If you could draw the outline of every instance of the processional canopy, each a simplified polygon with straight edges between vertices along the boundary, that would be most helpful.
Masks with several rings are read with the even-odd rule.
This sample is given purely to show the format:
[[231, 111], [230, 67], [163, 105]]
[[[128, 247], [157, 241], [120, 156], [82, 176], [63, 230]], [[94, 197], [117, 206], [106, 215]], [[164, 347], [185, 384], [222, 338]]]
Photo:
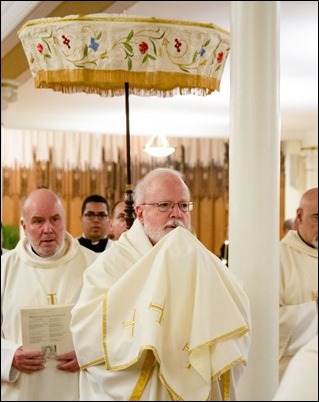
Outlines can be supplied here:
[[[34, 80], [36, 88], [47, 88], [66, 93], [82, 92], [99, 94], [103, 96], [117, 96], [125, 94], [126, 102], [127, 190], [130, 200], [132, 191], [130, 165], [129, 109], [128, 98], [129, 94], [144, 96], [167, 96], [193, 94], [205, 96], [220, 88], [220, 82], [230, 47], [229, 33], [213, 24], [140, 17], [126, 14], [92, 14], [90, 15], [74, 15], [58, 18], [46, 18], [31, 20], [21, 27], [19, 34]], [[127, 202], [132, 205], [133, 201]]]
[[169, 96], [177, 93], [207, 95], [220, 88], [220, 82], [229, 50], [229, 33], [213, 24], [139, 17], [123, 14], [94, 14], [90, 15], [74, 15], [58, 18], [45, 18], [28, 21], [18, 32], [37, 88], [51, 88], [57, 91], [96, 93], [107, 96], [124, 95], [124, 82], [129, 83], [131, 93], [143, 96], [148, 95]]

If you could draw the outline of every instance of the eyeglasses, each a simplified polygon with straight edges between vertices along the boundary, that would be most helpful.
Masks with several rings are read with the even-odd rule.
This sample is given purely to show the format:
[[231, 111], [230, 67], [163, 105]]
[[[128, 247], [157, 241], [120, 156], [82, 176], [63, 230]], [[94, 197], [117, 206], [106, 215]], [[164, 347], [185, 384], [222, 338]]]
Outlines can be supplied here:
[[108, 214], [104, 212], [99, 212], [95, 213], [90, 211], [91, 212], [88, 212], [84, 213], [84, 217], [89, 220], [92, 221], [93, 221], [95, 217], [97, 217], [99, 221], [105, 220], [108, 216]]
[[157, 203], [144, 203], [140, 205], [151, 205], [156, 206], [159, 212], [167, 212], [172, 211], [175, 205], [178, 205], [179, 209], [183, 212], [189, 212], [193, 210], [193, 207], [194, 203], [192, 202], [181, 202], [177, 203], [171, 202], [161, 202]]

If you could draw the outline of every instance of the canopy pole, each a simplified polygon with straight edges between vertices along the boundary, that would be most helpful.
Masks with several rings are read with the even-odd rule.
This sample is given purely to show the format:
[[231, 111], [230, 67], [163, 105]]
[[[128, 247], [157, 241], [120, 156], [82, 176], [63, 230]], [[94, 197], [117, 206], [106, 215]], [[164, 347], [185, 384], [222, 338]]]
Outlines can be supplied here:
[[124, 210], [125, 212], [126, 226], [128, 230], [131, 227], [134, 221], [134, 209], [133, 188], [131, 176], [131, 166], [130, 143], [130, 133], [129, 110], [129, 83], [125, 81], [125, 101], [126, 123], [126, 152], [127, 174], [127, 180], [125, 198], [125, 208]]

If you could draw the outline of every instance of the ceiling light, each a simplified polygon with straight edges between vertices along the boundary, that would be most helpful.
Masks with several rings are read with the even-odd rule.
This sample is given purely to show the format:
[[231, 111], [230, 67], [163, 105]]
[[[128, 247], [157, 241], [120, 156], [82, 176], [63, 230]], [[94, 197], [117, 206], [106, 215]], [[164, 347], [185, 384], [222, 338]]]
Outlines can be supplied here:
[[150, 155], [156, 157], [166, 157], [172, 154], [175, 150], [175, 148], [170, 146], [167, 139], [165, 135], [161, 134], [157, 135], [153, 135], [147, 142], [144, 148], [144, 151]]

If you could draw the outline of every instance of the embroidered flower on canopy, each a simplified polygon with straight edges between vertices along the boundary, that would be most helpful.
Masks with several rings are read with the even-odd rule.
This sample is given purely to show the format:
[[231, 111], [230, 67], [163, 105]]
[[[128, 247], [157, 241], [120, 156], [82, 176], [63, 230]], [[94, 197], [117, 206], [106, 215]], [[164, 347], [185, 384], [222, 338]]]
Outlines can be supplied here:
[[146, 44], [144, 41], [139, 44], [139, 49], [142, 54], [145, 54], [147, 52], [148, 48], [147, 42]]
[[99, 47], [99, 43], [97, 43], [93, 37], [90, 39], [90, 43], [89, 48], [93, 49], [94, 53], [95, 52], [97, 51]]
[[223, 52], [219, 52], [217, 56], [217, 63], [221, 63], [223, 59], [224, 53]]
[[175, 45], [174, 45], [177, 50], [177, 52], [180, 52], [181, 51], [180, 47], [181, 49], [182, 44], [176, 37], [175, 41]]
[[204, 55], [206, 51], [204, 47], [202, 47], [199, 52], [198, 52], [201, 57], [204, 56]]
[[70, 40], [64, 35], [62, 35], [63, 43], [64, 44], [70, 49]]
[[44, 48], [42, 44], [40, 43], [37, 44], [37, 48], [39, 52], [39, 53], [43, 54]]

